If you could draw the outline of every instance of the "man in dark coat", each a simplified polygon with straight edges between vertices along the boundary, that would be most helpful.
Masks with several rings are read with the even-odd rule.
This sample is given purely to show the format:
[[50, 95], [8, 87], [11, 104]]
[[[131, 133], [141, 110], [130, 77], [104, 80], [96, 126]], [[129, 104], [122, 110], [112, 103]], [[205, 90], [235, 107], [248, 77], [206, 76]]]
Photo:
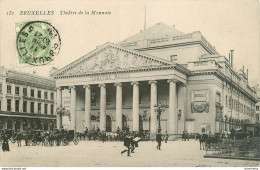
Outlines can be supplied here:
[[157, 149], [161, 150], [161, 149], [162, 135], [160, 131], [156, 136], [156, 140], [158, 144], [157, 147]]
[[9, 148], [8, 137], [6, 133], [3, 137], [2, 151], [3, 149], [4, 153], [6, 151], [10, 151]]
[[129, 153], [126, 155], [130, 157], [130, 151], [131, 147], [130, 149], [131, 143], [133, 138], [131, 136], [127, 135], [124, 140], [124, 146], [128, 148], [124, 150], [121, 152], [121, 155], [126, 152]]

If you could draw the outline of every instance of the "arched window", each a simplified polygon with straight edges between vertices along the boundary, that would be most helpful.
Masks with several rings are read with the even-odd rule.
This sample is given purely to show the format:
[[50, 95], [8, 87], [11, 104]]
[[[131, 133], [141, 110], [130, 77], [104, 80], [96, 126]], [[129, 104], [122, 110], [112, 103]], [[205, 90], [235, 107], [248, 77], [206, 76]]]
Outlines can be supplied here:
[[107, 132], [111, 132], [112, 130], [112, 121], [111, 116], [107, 115], [106, 115], [106, 130]]
[[126, 130], [127, 128], [127, 117], [124, 115], [122, 115], [122, 130]]

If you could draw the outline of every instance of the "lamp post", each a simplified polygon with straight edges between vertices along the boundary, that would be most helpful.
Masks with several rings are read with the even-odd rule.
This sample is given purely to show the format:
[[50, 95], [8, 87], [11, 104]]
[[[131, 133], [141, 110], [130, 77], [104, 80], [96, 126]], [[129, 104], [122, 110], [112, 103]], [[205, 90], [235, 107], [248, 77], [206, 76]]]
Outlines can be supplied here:
[[159, 123], [158, 128], [158, 133], [161, 132], [161, 125], [160, 118], [161, 120], [161, 115], [165, 110], [165, 108], [169, 108], [167, 107], [169, 106], [164, 104], [158, 103], [154, 105], [154, 110], [157, 114], [157, 117], [159, 122], [157, 123]]

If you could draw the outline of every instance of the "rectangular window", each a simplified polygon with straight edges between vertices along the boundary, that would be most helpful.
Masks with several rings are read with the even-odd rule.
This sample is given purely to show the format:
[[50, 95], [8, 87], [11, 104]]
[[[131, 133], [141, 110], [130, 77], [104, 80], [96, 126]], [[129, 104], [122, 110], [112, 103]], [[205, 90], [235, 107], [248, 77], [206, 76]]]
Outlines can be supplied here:
[[177, 59], [177, 55], [171, 55], [170, 57], [171, 61], [176, 61]]
[[7, 93], [11, 94], [11, 86], [9, 85], [7, 85]]
[[34, 102], [31, 102], [31, 107], [29, 108], [31, 108], [30, 112], [33, 113], [34, 113]]
[[0, 84], [0, 93], [2, 93], [2, 84]]
[[41, 114], [41, 103], [38, 103], [38, 114]]
[[54, 105], [51, 105], [51, 115], [55, 114], [54, 113]]
[[256, 106], [256, 110], [259, 111], [259, 106]]
[[226, 108], [228, 105], [228, 99], [226, 98], [228, 98], [226, 94], [225, 103]]
[[7, 99], [7, 111], [11, 111], [11, 99]]
[[27, 101], [23, 101], [23, 112], [27, 112]]
[[15, 87], [15, 95], [19, 95], [19, 90], [20, 88], [19, 87]]
[[51, 100], [54, 100], [54, 93], [51, 93]]
[[0, 112], [2, 110], [1, 105], [1, 99], [0, 102]]
[[31, 89], [31, 97], [34, 97], [34, 89]]
[[18, 112], [19, 112], [19, 100], [15, 100], [15, 111]]
[[48, 112], [47, 113], [48, 109], [48, 104], [45, 104], [44, 107], [44, 113], [47, 114]]
[[41, 92], [42, 91], [38, 90], [38, 98], [41, 98]]
[[27, 96], [27, 88], [23, 88], [23, 96]]
[[44, 99], [48, 99], [48, 92], [44, 92]]

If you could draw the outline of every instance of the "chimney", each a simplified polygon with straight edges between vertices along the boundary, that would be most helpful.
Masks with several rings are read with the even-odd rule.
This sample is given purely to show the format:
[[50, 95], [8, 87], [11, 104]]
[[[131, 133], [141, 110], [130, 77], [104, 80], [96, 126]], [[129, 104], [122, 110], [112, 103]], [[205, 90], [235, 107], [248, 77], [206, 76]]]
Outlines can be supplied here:
[[244, 64], [242, 68], [243, 72], [244, 74]]
[[36, 71], [34, 69], [33, 72], [34, 76], [36, 73]]
[[175, 28], [175, 25], [173, 25], [173, 28]]
[[231, 66], [233, 69], [233, 54], [234, 50], [230, 50], [231, 60]]

